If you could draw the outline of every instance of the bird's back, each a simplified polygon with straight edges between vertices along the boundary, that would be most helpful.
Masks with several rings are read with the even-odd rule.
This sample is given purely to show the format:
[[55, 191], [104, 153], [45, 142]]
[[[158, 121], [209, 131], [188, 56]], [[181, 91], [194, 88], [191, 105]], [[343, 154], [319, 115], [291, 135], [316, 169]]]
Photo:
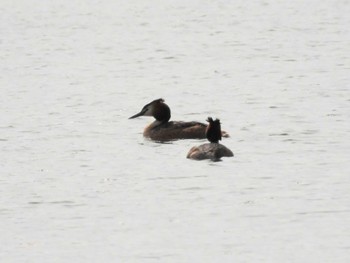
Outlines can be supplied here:
[[206, 137], [205, 133], [207, 125], [199, 122], [193, 122], [171, 121], [159, 125], [155, 127], [149, 126], [144, 130], [144, 136], [156, 140], [162, 141], [182, 139], [205, 139]]
[[198, 160], [210, 159], [213, 160], [218, 160], [222, 157], [232, 157], [233, 155], [232, 151], [225, 146], [221, 144], [215, 143], [206, 143], [199, 146], [192, 147], [188, 153], [187, 158]]

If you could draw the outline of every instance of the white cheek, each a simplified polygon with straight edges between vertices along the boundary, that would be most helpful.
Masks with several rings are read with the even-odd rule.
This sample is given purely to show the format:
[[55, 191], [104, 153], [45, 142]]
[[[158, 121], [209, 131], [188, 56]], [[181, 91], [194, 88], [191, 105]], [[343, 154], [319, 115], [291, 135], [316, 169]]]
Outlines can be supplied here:
[[153, 116], [153, 110], [154, 109], [150, 108], [145, 112], [144, 116]]

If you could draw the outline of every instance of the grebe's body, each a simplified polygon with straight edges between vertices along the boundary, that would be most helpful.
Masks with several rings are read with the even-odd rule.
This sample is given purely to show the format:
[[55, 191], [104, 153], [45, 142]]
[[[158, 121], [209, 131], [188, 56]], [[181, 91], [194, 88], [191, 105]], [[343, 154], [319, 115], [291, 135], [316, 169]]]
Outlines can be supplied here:
[[149, 125], [145, 128], [143, 133], [144, 137], [151, 138], [149, 139], [160, 141], [167, 141], [181, 139], [204, 139], [205, 135], [206, 125], [202, 123], [198, 122], [192, 122], [172, 121], [164, 123], [160, 123], [155, 121]]
[[218, 143], [222, 135], [221, 131], [221, 127], [220, 122], [217, 118], [215, 121], [210, 117], [208, 117], [209, 126], [206, 129], [206, 136], [210, 143], [206, 143], [199, 146], [195, 146], [191, 148], [187, 155], [187, 158], [198, 160], [210, 159], [214, 161], [220, 160], [221, 157], [232, 157], [233, 155], [232, 151], [223, 145]]
[[[144, 106], [140, 112], [128, 118], [131, 119], [141, 116], [153, 116], [156, 120], [149, 125], [144, 129], [143, 135], [153, 140], [161, 141], [165, 141], [181, 139], [202, 139], [206, 138], [206, 133], [207, 125], [203, 123], [192, 121], [194, 122], [171, 121], [169, 122], [171, 115], [170, 109], [167, 104], [165, 104], [163, 99], [157, 99]], [[223, 137], [228, 137], [227, 133], [223, 131]]]
[[187, 155], [187, 158], [196, 160], [200, 160], [209, 159], [214, 161], [218, 161], [219, 160], [223, 157], [232, 157], [233, 155], [232, 151], [225, 146], [221, 144], [217, 143], [206, 143], [199, 146], [195, 146], [191, 148]]

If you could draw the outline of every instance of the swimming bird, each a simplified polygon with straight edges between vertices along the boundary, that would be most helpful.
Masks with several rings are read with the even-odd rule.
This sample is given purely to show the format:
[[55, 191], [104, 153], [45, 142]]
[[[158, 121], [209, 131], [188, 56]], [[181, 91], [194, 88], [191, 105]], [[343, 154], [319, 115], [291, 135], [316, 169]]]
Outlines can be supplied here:
[[[153, 140], [160, 141], [167, 141], [181, 139], [202, 139], [206, 138], [206, 130], [207, 126], [206, 124], [194, 121], [189, 122], [177, 121], [169, 121], [171, 117], [171, 111], [168, 105], [164, 103], [164, 100], [160, 98], [152, 101], [144, 106], [140, 112], [134, 115], [129, 118], [130, 119], [136, 118], [142, 116], [153, 116], [156, 120], [153, 122], [144, 129], [143, 135]], [[222, 132], [222, 137], [228, 137], [228, 134], [226, 132]]]
[[197, 160], [212, 159], [210, 160], [217, 161], [222, 157], [232, 157], [233, 155], [232, 151], [225, 146], [219, 143], [222, 137], [220, 120], [218, 119], [214, 120], [210, 117], [206, 120], [210, 123], [206, 129], [206, 137], [211, 143], [206, 143], [199, 146], [195, 146], [191, 148], [187, 155], [187, 158]]

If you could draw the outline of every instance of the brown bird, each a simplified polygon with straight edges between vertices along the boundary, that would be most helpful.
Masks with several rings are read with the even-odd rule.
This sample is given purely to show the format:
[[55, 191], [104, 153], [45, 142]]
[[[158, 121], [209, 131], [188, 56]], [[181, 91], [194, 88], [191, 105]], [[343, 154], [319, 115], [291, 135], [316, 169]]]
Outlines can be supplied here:
[[[206, 132], [207, 126], [206, 124], [194, 121], [189, 122], [177, 121], [169, 121], [171, 117], [171, 112], [169, 106], [165, 104], [163, 99], [157, 99], [145, 105], [140, 112], [134, 115], [129, 118], [130, 119], [136, 118], [142, 116], [153, 116], [156, 120], [153, 122], [144, 129], [143, 135], [153, 140], [161, 141], [165, 141], [181, 139], [202, 139], [206, 138]], [[223, 131], [222, 134], [223, 137], [230, 137], [227, 133]], [[221, 134], [220, 137], [221, 140]]]

